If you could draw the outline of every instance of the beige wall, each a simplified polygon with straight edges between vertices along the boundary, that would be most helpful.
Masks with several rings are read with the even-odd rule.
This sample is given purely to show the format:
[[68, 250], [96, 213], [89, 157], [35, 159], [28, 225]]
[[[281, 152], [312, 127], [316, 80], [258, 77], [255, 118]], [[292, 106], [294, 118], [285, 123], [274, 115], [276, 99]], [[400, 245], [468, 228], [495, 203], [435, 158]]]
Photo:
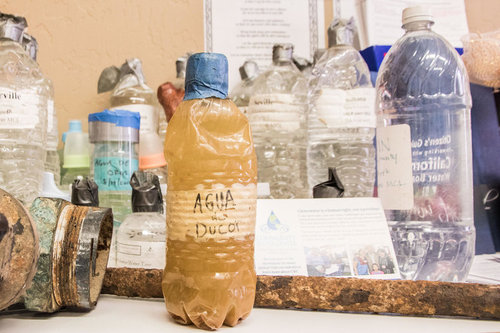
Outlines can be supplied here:
[[[160, 84], [175, 77], [175, 59], [187, 51], [203, 51], [203, 0], [66, 0], [62, 1], [46, 0], [2, 0], [0, 11], [25, 16], [29, 25], [28, 31], [38, 39], [40, 47], [38, 60], [44, 73], [53, 80], [55, 88], [55, 103], [59, 120], [59, 132], [67, 131], [67, 122], [71, 119], [81, 119], [86, 129], [88, 113], [102, 111], [107, 105], [109, 94], [97, 95], [97, 80], [103, 68], [112, 65], [119, 66], [128, 57], [139, 57], [143, 62], [144, 73], [148, 83], [154, 90]], [[500, 0], [466, 0], [470, 31], [486, 31], [500, 28], [500, 22], [497, 17], [500, 7]], [[328, 25], [332, 17], [332, 0], [325, 0], [325, 23]]]

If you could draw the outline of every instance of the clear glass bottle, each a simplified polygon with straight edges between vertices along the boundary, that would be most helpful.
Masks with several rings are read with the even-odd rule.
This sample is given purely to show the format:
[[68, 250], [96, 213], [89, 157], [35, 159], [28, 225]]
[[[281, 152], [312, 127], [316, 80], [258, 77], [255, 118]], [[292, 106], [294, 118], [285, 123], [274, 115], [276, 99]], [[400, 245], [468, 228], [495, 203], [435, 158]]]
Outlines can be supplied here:
[[26, 52], [21, 45], [23, 34], [27, 24], [25, 18], [4, 14], [0, 18], [0, 161], [0, 186], [28, 206], [40, 194], [43, 176], [47, 135], [47, 109], [49, 90], [47, 86], [47, 81], [37, 65]]
[[118, 110], [104, 110], [104, 112], [89, 114], [89, 134], [90, 142], [94, 145], [91, 166], [92, 175], [99, 188], [100, 202], [100, 207], [109, 207], [113, 209], [114, 222], [113, 237], [108, 265], [116, 266], [116, 234], [125, 217], [131, 213], [130, 197], [131, 193], [130, 178], [134, 171], [138, 171], [138, 150], [140, 117], [140, 113]]
[[302, 198], [308, 196], [307, 187], [306, 156], [306, 111], [307, 81], [292, 62], [293, 44], [276, 44], [273, 48], [273, 63], [270, 69], [259, 75], [256, 79], [254, 85], [254, 92], [251, 98], [247, 116], [251, 124], [258, 164], [259, 183], [269, 184], [271, 198]]
[[121, 225], [117, 235], [117, 266], [121, 267], [155, 269], [163, 269], [165, 266], [165, 251], [166, 229], [165, 218], [163, 214], [163, 197], [160, 188], [158, 177], [150, 172], [141, 172], [134, 173], [130, 181], [132, 188], [132, 209], [133, 213], [127, 216]]
[[370, 73], [366, 63], [358, 51], [352, 46], [355, 26], [352, 18], [350, 21], [335, 19], [328, 29], [329, 48], [326, 52], [315, 64], [309, 83], [308, 145], [307, 150], [307, 163], [309, 190], [318, 184], [328, 180], [328, 167], [334, 167], [345, 190], [344, 197], [366, 197], [373, 196], [375, 176], [375, 152], [374, 143], [376, 118], [374, 109], [375, 97], [375, 91], [370, 82]]
[[163, 276], [162, 287], [167, 309], [174, 319], [183, 324], [194, 323], [197, 327], [214, 330], [224, 324], [233, 326], [248, 316], [253, 306], [256, 282], [253, 260], [257, 174], [256, 169], [256, 159], [248, 120], [227, 96], [227, 59], [223, 54], [200, 53], [191, 55], [187, 63], [186, 82], [186, 95], [169, 124], [165, 142], [165, 153], [169, 170], [167, 200], [167, 243], [166, 264]]
[[176, 79], [172, 82], [166, 82], [159, 86], [157, 92], [157, 97], [159, 102], [162, 106], [164, 112], [159, 112], [159, 132], [160, 138], [164, 141], [168, 123], [175, 112], [176, 108], [181, 102], [184, 96], [186, 64], [191, 53], [187, 53], [186, 55], [177, 59], [176, 64]]
[[244, 62], [244, 63], [239, 69], [241, 80], [233, 89], [230, 95], [230, 97], [239, 109], [245, 114], [247, 113], [247, 109], [249, 105], [251, 97], [253, 93], [252, 89], [259, 72], [258, 66], [256, 62], [251, 60], [249, 60]]
[[[54, 89], [52, 81], [46, 77], [46, 85], [48, 90], [47, 113], [47, 138], [45, 164], [45, 171], [53, 174], [56, 185], [60, 184], [61, 177], [60, 162], [59, 156], [57, 151], [58, 141], [57, 116], [54, 105]], [[33, 60], [36, 62], [38, 47], [38, 43], [34, 37], [25, 33], [23, 36], [23, 46]]]
[[431, 30], [433, 19], [426, 7], [413, 7], [403, 10], [403, 27], [406, 32], [393, 46], [384, 58], [377, 80], [377, 160], [378, 192], [386, 213], [401, 273], [405, 279], [456, 281], [465, 281], [474, 255], [475, 233], [473, 218], [471, 133], [470, 128], [471, 99], [467, 74], [462, 61], [455, 49], [445, 40]]

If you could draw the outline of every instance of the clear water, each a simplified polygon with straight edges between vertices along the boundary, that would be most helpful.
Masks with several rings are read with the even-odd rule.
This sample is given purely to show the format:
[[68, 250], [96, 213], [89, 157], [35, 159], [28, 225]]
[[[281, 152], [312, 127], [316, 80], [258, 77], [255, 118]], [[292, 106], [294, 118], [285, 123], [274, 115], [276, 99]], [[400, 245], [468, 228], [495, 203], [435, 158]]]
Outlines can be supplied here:
[[408, 124], [411, 130], [411, 146], [414, 202], [412, 210], [386, 210], [395, 249], [402, 274], [406, 279], [419, 279], [453, 281], [462, 281], [466, 279], [474, 255], [475, 235], [473, 220], [472, 181], [472, 163], [470, 121], [471, 99], [466, 71], [460, 58], [451, 45], [430, 30], [426, 23], [416, 22], [407, 27], [408, 31], [391, 49], [384, 59], [377, 82], [378, 126], [383, 127], [400, 124]]
[[[324, 98], [323, 91], [336, 89], [347, 90], [362, 88], [371, 88], [369, 69], [359, 53], [353, 47], [346, 45], [331, 47], [319, 60], [313, 69], [309, 84], [309, 104], [308, 127], [307, 166], [309, 191], [316, 185], [328, 179], [328, 167], [334, 167], [345, 189], [344, 197], [358, 197], [373, 196], [373, 192], [375, 176], [375, 150], [374, 146], [375, 126], [374, 120], [371, 127], [363, 127], [361, 123], [347, 119], [346, 115], [341, 114], [336, 103], [328, 104], [328, 99]], [[375, 118], [373, 107], [367, 107], [366, 112], [372, 113]], [[325, 114], [330, 117], [328, 122], [324, 121]]]

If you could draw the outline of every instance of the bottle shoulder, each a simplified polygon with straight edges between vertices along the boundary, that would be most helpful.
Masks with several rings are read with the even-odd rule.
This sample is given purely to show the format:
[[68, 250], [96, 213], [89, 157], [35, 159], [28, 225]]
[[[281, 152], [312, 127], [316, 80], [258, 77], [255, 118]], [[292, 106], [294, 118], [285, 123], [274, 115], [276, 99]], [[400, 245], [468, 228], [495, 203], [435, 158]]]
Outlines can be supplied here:
[[307, 93], [307, 79], [292, 65], [285, 65], [281, 66], [273, 65], [271, 68], [259, 75], [255, 80], [253, 87], [253, 94], [279, 93], [296, 94], [302, 95]]

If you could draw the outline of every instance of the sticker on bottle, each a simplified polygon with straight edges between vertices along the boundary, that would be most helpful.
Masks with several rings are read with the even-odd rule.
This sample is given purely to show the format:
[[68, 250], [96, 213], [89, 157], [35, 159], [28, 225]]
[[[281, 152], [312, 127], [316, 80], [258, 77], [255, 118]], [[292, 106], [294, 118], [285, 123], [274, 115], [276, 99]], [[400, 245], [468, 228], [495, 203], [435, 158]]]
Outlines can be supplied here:
[[378, 127], [376, 135], [377, 147], [377, 165], [378, 187], [378, 195], [381, 199], [384, 209], [389, 210], [409, 210], [413, 208], [414, 200], [412, 165], [411, 138], [411, 130], [408, 124], [401, 124], [387, 127]]
[[117, 242], [117, 267], [141, 268], [152, 269], [163, 269], [165, 266], [165, 253], [166, 245], [164, 241], [162, 242], [133, 242], [129, 243]]
[[129, 182], [133, 172], [138, 170], [138, 159], [132, 159], [116, 157], [100, 157], [94, 159], [94, 177], [100, 191], [130, 191], [131, 187]]
[[42, 99], [36, 94], [30, 91], [24, 90], [19, 91], [11, 89], [0, 87], [0, 129], [34, 129], [37, 125], [40, 126], [39, 121], [40, 123], [39, 112], [46, 106], [42, 104]]
[[321, 91], [320, 95], [316, 101], [314, 106], [318, 120], [329, 128], [354, 128], [358, 127], [375, 128], [376, 123], [375, 106], [375, 88], [359, 88], [348, 90], [326, 88]]
[[252, 124], [252, 129], [256, 132], [264, 132], [268, 131], [279, 132], [294, 132], [300, 129], [305, 120], [305, 105], [297, 104], [295, 96], [291, 94], [261, 94], [252, 96], [247, 110], [249, 119]]
[[127, 104], [129, 105], [124, 105], [116, 107], [111, 108], [111, 110], [124, 110], [128, 111], [137, 112], [140, 114], [140, 132], [157, 132], [157, 120], [155, 116], [155, 110], [154, 106], [146, 104]]
[[242, 239], [254, 233], [257, 188], [255, 184], [245, 185], [234, 185], [229, 188], [223, 188], [186, 191], [176, 191], [168, 190], [167, 195], [167, 218], [167, 237], [171, 240], [185, 241], [188, 237], [200, 242], [211, 240]]

